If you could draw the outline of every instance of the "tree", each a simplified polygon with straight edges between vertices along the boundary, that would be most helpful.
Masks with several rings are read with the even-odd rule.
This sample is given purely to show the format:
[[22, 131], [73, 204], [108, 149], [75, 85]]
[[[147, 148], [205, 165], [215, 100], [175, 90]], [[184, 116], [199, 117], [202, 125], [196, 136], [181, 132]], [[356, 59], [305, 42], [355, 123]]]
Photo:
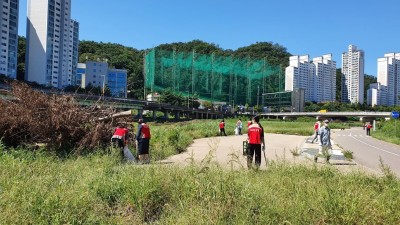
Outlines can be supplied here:
[[370, 84], [377, 83], [377, 78], [374, 76], [365, 74], [364, 79], [364, 101], [367, 102], [367, 92], [370, 86]]
[[213, 110], [213, 104], [212, 103], [208, 101], [204, 101], [203, 104], [203, 105], [206, 109]]
[[17, 63], [18, 61], [17, 68], [17, 80], [24, 80], [25, 76], [25, 66], [26, 48], [26, 38], [22, 36], [19, 36], [18, 39], [18, 50]]
[[166, 89], [162, 92], [161, 96], [160, 101], [164, 103], [168, 103], [172, 105], [175, 105], [182, 106], [185, 101], [185, 100], [181, 94], [176, 94], [170, 89]]
[[340, 102], [342, 101], [341, 97], [342, 99], [342, 75], [341, 68], [337, 68], [339, 69], [336, 69], [336, 101]]

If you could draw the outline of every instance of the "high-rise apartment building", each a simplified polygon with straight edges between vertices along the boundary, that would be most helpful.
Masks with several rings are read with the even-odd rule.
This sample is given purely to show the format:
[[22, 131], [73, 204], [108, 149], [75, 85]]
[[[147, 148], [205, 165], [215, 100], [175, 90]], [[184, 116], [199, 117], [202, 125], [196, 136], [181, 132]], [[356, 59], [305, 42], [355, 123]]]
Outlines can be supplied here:
[[19, 0], [1, 0], [0, 3], [1, 17], [1, 41], [0, 50], [0, 73], [14, 79], [18, 78], [17, 77], [17, 67], [18, 45], [18, 20]]
[[400, 53], [388, 53], [390, 54], [385, 54], [383, 58], [378, 58], [378, 72], [377, 81], [383, 86], [384, 86], [387, 92], [386, 100], [386, 104], [389, 106], [400, 105]]
[[336, 100], [336, 62], [332, 60], [332, 54], [328, 54], [320, 57], [314, 58], [312, 62], [309, 60], [309, 55], [299, 56], [294, 56], [290, 57], [289, 67], [286, 68], [285, 85], [285, 91], [293, 91], [297, 88], [305, 89], [305, 101], [324, 102], [332, 102]]
[[71, 0], [28, 0], [27, 42], [26, 63], [26, 70], [25, 79], [31, 81], [50, 86], [61, 88], [74, 84], [78, 59], [78, 44], [79, 26], [78, 22], [71, 20]]
[[310, 86], [313, 80], [314, 71], [314, 67], [312, 63], [310, 63], [308, 55], [304, 55], [300, 56], [291, 56], [289, 59], [289, 65], [285, 71], [285, 91], [294, 91], [295, 88], [300, 88], [305, 90], [305, 101], [312, 101], [312, 92]]
[[358, 50], [356, 46], [353, 45], [349, 45], [348, 52], [342, 53], [342, 102], [359, 103], [364, 104], [364, 51]]
[[315, 69], [315, 73], [313, 77], [313, 80], [311, 88], [312, 96], [313, 101], [318, 102], [332, 102], [336, 101], [336, 62], [332, 60], [332, 54], [327, 54], [320, 57], [314, 58], [313, 62]]

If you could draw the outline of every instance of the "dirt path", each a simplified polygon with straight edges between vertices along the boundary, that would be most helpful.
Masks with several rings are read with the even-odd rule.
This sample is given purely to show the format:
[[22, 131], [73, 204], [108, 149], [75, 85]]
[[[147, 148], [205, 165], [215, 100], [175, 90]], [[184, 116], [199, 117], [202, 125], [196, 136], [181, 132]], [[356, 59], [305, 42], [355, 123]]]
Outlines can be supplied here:
[[[193, 161], [197, 163], [206, 163], [210, 162], [221, 166], [230, 168], [232, 167], [237, 168], [246, 167], [246, 160], [242, 153], [242, 144], [246, 139], [248, 135], [244, 135], [240, 136], [233, 136], [221, 137], [198, 139], [189, 147], [187, 152], [173, 156], [161, 162], [164, 163], [187, 166]], [[284, 159], [290, 162], [308, 162], [310, 161], [302, 157], [294, 157], [290, 150], [295, 150], [300, 151], [306, 137], [302, 136], [298, 136], [274, 134], [266, 134], [266, 156], [268, 160], [282, 160]], [[262, 156], [262, 160], [261, 169], [266, 169], [265, 165], [264, 156]]]

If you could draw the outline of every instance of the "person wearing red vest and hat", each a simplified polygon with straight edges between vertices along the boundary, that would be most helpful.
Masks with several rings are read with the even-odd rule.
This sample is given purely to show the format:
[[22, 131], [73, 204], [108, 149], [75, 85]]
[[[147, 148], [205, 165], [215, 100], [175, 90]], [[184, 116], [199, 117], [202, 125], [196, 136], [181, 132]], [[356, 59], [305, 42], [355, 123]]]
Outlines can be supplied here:
[[257, 169], [260, 167], [261, 163], [261, 150], [265, 151], [265, 147], [264, 132], [263, 128], [260, 123], [260, 116], [256, 116], [252, 119], [253, 123], [253, 124], [249, 126], [248, 131], [248, 137], [249, 151], [247, 157], [247, 165], [249, 169], [252, 168], [252, 163], [253, 157], [255, 154], [255, 164]]
[[128, 141], [128, 138], [129, 130], [128, 130], [123, 122], [119, 122], [116, 129], [115, 128], [114, 133], [111, 139], [112, 142], [114, 143], [120, 148], [120, 152], [122, 157], [124, 156], [123, 152], [123, 148], [124, 148]]
[[143, 119], [139, 119], [138, 122], [139, 123], [138, 130], [137, 134], [136, 139], [138, 143], [138, 154], [139, 162], [146, 163], [150, 163], [149, 152], [149, 147], [151, 135], [150, 130], [150, 128], [147, 124], [143, 122]]

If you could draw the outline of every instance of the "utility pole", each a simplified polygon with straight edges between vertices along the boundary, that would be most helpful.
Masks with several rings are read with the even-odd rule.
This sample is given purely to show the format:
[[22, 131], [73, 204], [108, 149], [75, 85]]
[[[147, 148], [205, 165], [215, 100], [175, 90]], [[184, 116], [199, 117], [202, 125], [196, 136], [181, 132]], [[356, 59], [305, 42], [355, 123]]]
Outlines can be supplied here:
[[190, 96], [190, 92], [188, 90], [188, 100], [187, 103], [189, 109], [190, 107], [189, 102]]
[[259, 109], [259, 96], [260, 92], [259, 94], [260, 90], [260, 86], [258, 86], [257, 99], [257, 109]]

